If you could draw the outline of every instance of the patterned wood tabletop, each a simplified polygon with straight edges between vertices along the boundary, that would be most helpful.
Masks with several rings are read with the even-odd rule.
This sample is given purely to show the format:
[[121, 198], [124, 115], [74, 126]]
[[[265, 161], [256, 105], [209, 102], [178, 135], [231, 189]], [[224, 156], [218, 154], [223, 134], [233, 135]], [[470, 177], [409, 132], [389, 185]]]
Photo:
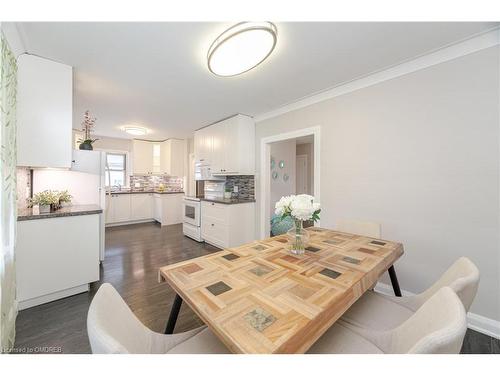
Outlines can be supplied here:
[[315, 227], [307, 229], [311, 235], [308, 248], [303, 256], [293, 255], [287, 251], [286, 235], [274, 237], [160, 268], [159, 273], [160, 282], [166, 281], [225, 344], [233, 353], [303, 353], [367, 290], [375, 284], [380, 275], [388, 269], [403, 253], [403, 246], [399, 243], [329, 230]]

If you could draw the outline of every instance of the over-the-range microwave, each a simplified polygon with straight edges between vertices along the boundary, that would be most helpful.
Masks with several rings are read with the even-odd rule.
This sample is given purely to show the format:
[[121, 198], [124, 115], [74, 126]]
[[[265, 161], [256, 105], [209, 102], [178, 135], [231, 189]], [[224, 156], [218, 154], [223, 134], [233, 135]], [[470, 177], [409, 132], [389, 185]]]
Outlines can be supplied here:
[[195, 162], [195, 180], [225, 180], [225, 176], [214, 176], [212, 173], [210, 165], [208, 163], [199, 161], [200, 162]]

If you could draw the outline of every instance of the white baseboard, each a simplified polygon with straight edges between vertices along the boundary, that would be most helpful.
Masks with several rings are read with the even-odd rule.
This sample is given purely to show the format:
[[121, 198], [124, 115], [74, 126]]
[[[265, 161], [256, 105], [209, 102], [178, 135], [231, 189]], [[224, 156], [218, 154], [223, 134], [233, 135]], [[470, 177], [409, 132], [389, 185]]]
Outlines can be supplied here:
[[155, 220], [151, 218], [152, 219], [134, 220], [127, 221], [121, 222], [109, 223], [105, 224], [105, 227], [111, 227], [136, 224], [151, 222], [154, 222]]
[[[468, 312], [467, 315], [468, 324], [468, 328], [495, 338], [500, 339], [500, 322], [474, 313]], [[375, 287], [375, 291], [376, 291], [382, 294], [390, 295], [394, 295], [393, 288], [389, 285], [384, 283], [378, 282]], [[415, 294], [405, 290], [402, 291], [403, 296], [411, 296]]]
[[73, 295], [85, 292], [88, 292], [89, 288], [89, 284], [84, 284], [79, 286], [52, 293], [38, 297], [33, 298], [26, 300], [18, 302], [18, 307], [19, 311], [53, 301]]

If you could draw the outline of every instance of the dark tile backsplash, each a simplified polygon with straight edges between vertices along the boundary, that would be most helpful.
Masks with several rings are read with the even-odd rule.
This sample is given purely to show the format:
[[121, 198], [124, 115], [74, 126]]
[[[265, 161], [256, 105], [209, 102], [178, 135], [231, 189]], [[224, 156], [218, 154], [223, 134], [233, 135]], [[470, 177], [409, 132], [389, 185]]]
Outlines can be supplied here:
[[225, 188], [230, 188], [232, 192], [234, 185], [238, 186], [238, 198], [243, 199], [255, 199], [255, 194], [254, 177], [253, 175], [241, 176], [226, 176]]

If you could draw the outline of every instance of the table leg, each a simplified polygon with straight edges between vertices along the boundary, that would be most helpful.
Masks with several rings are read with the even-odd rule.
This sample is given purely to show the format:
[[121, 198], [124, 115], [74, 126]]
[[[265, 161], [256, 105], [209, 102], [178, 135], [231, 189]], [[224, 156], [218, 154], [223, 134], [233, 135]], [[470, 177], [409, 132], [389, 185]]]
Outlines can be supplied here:
[[169, 318], [166, 326], [165, 333], [166, 334], [172, 334], [174, 330], [179, 312], [181, 307], [182, 301], [181, 297], [177, 294], [176, 294], [173, 305], [172, 306]]
[[390, 266], [388, 270], [390, 278], [394, 292], [395, 296], [400, 297], [402, 296], [400, 288], [396, 274], [395, 269], [393, 265]]

